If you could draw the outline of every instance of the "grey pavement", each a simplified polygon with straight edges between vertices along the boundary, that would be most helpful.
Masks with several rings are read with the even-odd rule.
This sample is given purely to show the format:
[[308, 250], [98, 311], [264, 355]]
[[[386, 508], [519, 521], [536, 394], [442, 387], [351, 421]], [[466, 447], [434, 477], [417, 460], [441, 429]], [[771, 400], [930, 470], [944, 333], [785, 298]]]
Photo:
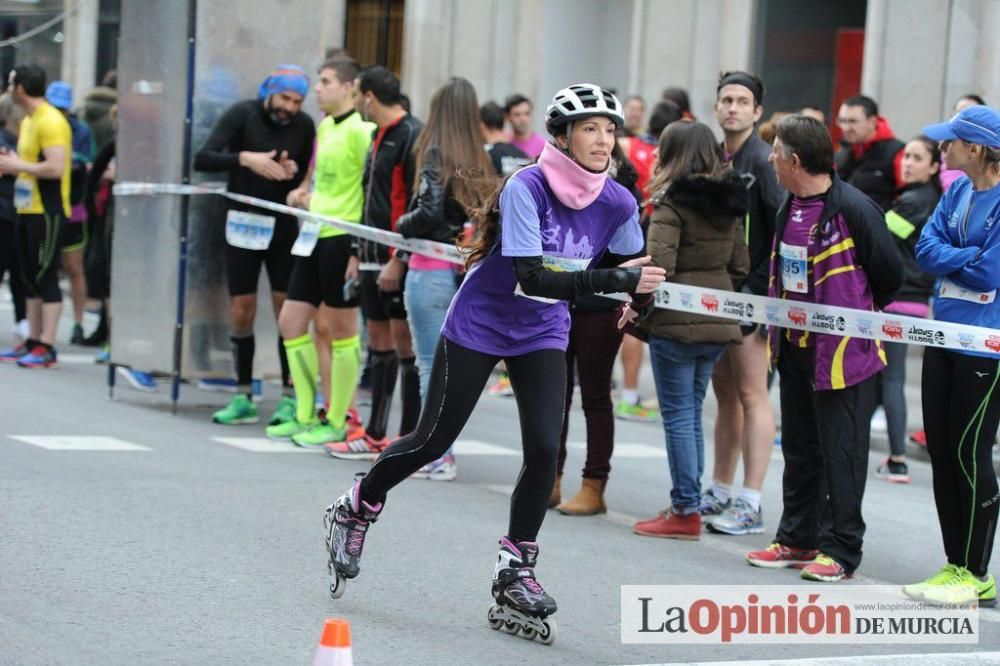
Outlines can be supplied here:
[[[361, 575], [336, 602], [328, 597], [322, 522], [323, 509], [367, 466], [276, 445], [270, 453], [247, 450], [261, 444], [263, 426], [222, 427], [209, 423], [209, 416], [227, 397], [184, 387], [178, 415], [171, 415], [166, 385], [156, 394], [136, 393], [119, 381], [114, 400], [107, 399], [106, 369], [87, 362], [89, 351], [63, 346], [63, 365], [51, 371], [0, 368], [0, 664], [310, 664], [324, 617], [342, 617], [352, 622], [354, 664], [649, 664], [794, 659], [813, 664], [835, 657], [862, 664], [889, 657], [887, 663], [998, 663], [1000, 611], [980, 612], [982, 635], [979, 645], [779, 645], [769, 646], [623, 645], [620, 641], [620, 586], [624, 584], [796, 584], [796, 572], [755, 569], [744, 564], [743, 553], [769, 543], [780, 509], [781, 456], [774, 455], [764, 491], [766, 534], [743, 537], [705, 536], [693, 543], [632, 536], [631, 522], [654, 515], [668, 504], [669, 480], [659, 425], [617, 422], [618, 451], [608, 489], [608, 516], [581, 519], [550, 513], [540, 534], [539, 578], [558, 602], [559, 639], [549, 648], [488, 629], [489, 584], [499, 537], [505, 532], [509, 492], [519, 470], [519, 438], [514, 400], [483, 396], [459, 446], [459, 479], [451, 484], [409, 480], [393, 491], [367, 542]], [[913, 462], [911, 485], [895, 486], [870, 478], [864, 507], [868, 530], [859, 578], [843, 585], [911, 583], [934, 572], [943, 562], [927, 463]], [[138, 448], [127, 450], [63, 450], [42, 448], [44, 437], [111, 437]], [[570, 448], [564, 493], [574, 493], [584, 454], [580, 444]], [[573, 410], [571, 441], [584, 441], [582, 413]], [[277, 396], [269, 386], [261, 411], [265, 417]], [[706, 407], [706, 429], [710, 435], [714, 406]], [[0, 344], [8, 343], [7, 324], [0, 328]], [[871, 470], [885, 454], [872, 452]], [[0, 306], [0, 320], [8, 321], [9, 311]]]

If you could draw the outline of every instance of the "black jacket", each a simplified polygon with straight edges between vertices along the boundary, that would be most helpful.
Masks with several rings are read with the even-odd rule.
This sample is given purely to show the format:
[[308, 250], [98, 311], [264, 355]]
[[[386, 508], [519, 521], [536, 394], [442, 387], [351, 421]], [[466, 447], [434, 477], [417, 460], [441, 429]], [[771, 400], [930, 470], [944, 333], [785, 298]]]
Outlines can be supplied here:
[[[402, 216], [411, 200], [416, 180], [413, 148], [423, 127], [422, 123], [411, 115], [406, 114], [393, 124], [376, 130], [366, 160], [363, 184], [365, 197], [362, 220], [365, 225], [385, 230], [396, 230], [396, 222]], [[386, 264], [391, 254], [389, 247], [363, 239], [356, 239], [355, 246], [357, 255], [362, 263]]]
[[895, 157], [906, 145], [894, 138], [876, 141], [859, 158], [855, 158], [850, 144], [843, 144], [835, 156], [835, 168], [841, 179], [852, 185], [872, 199], [884, 211], [890, 209], [896, 191], [895, 168]]
[[733, 170], [744, 177], [748, 188], [749, 223], [745, 229], [748, 239], [750, 270], [744, 282], [744, 291], [759, 295], [767, 295], [771, 248], [774, 236], [776, 214], [786, 194], [785, 190], [778, 184], [773, 166], [768, 161], [772, 148], [754, 132], [731, 158]]
[[904, 273], [902, 285], [897, 296], [897, 300], [916, 302], [928, 302], [932, 294], [935, 282], [935, 277], [922, 271], [917, 263], [915, 256], [915, 248], [925, 224], [935, 209], [941, 196], [939, 189], [932, 181], [917, 185], [909, 185], [903, 188], [893, 203], [892, 211], [887, 216], [887, 220], [903, 262]]
[[[819, 224], [820, 228], [838, 213], [842, 213], [855, 245], [855, 254], [867, 276], [874, 302], [878, 308], [883, 308], [894, 300], [902, 282], [903, 270], [902, 259], [888, 230], [883, 213], [873, 201], [858, 189], [833, 174], [831, 188], [825, 196], [825, 201]], [[781, 240], [787, 221], [792, 194], [788, 194], [776, 216], [775, 238]]]
[[[230, 107], [220, 118], [194, 159], [194, 169], [205, 172], [228, 172], [227, 191], [252, 196], [276, 203], [284, 204], [288, 193], [299, 185], [307, 172], [315, 141], [315, 128], [312, 118], [304, 113], [297, 113], [288, 125], [280, 126], [271, 120], [261, 101], [254, 99], [239, 102]], [[239, 165], [240, 151], [267, 152], [275, 150], [278, 156], [285, 150], [298, 167], [298, 172], [292, 179], [284, 181], [272, 181], [257, 175], [248, 168]], [[294, 217], [279, 215], [279, 219], [294, 221]], [[242, 204], [231, 203], [230, 207], [242, 209]]]
[[[8, 223], [13, 224], [16, 218], [16, 211], [13, 204], [14, 198], [14, 191], [15, 175], [11, 174], [0, 176], [0, 223]], [[10, 132], [5, 129], [0, 129], [0, 146], [12, 152], [16, 152], [16, 137]]]
[[440, 153], [437, 146], [430, 146], [426, 152], [421, 169], [417, 176], [416, 193], [410, 210], [396, 221], [395, 230], [406, 238], [419, 238], [446, 243], [453, 243], [461, 233], [468, 216], [462, 204], [443, 186], [440, 165]]

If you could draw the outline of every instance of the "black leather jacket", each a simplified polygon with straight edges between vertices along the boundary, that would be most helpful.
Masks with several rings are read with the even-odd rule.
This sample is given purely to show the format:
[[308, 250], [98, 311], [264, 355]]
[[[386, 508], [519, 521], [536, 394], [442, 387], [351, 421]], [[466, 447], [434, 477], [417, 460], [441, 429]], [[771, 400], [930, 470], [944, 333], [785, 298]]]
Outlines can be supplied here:
[[408, 212], [397, 220], [395, 230], [406, 238], [418, 238], [447, 243], [452, 243], [461, 233], [468, 216], [463, 206], [443, 186], [440, 170], [440, 154], [437, 146], [430, 146], [425, 155], [420, 171], [417, 175], [416, 190]]

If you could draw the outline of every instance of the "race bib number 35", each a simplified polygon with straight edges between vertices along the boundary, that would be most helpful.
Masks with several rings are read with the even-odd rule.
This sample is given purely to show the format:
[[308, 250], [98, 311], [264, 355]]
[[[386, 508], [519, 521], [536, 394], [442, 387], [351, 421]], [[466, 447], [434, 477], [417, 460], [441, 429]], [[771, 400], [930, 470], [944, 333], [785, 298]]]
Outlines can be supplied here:
[[782, 279], [782, 286], [786, 291], [803, 294], [808, 293], [808, 247], [790, 245], [780, 242], [780, 252]]
[[226, 239], [228, 244], [234, 247], [251, 250], [264, 250], [268, 248], [272, 239], [275, 222], [275, 218], [273, 217], [234, 210], [230, 210], [227, 215], [226, 232]]

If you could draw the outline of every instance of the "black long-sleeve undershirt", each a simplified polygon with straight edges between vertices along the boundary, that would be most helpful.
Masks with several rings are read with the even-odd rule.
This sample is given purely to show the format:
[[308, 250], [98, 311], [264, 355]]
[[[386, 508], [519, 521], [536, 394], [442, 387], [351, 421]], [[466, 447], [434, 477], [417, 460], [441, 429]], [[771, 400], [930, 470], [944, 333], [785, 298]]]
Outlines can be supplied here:
[[519, 285], [526, 295], [563, 300], [570, 300], [598, 293], [634, 292], [641, 277], [641, 267], [623, 268], [619, 267], [578, 271], [552, 271], [545, 268], [541, 256], [533, 257], [514, 257], [514, 263]]

